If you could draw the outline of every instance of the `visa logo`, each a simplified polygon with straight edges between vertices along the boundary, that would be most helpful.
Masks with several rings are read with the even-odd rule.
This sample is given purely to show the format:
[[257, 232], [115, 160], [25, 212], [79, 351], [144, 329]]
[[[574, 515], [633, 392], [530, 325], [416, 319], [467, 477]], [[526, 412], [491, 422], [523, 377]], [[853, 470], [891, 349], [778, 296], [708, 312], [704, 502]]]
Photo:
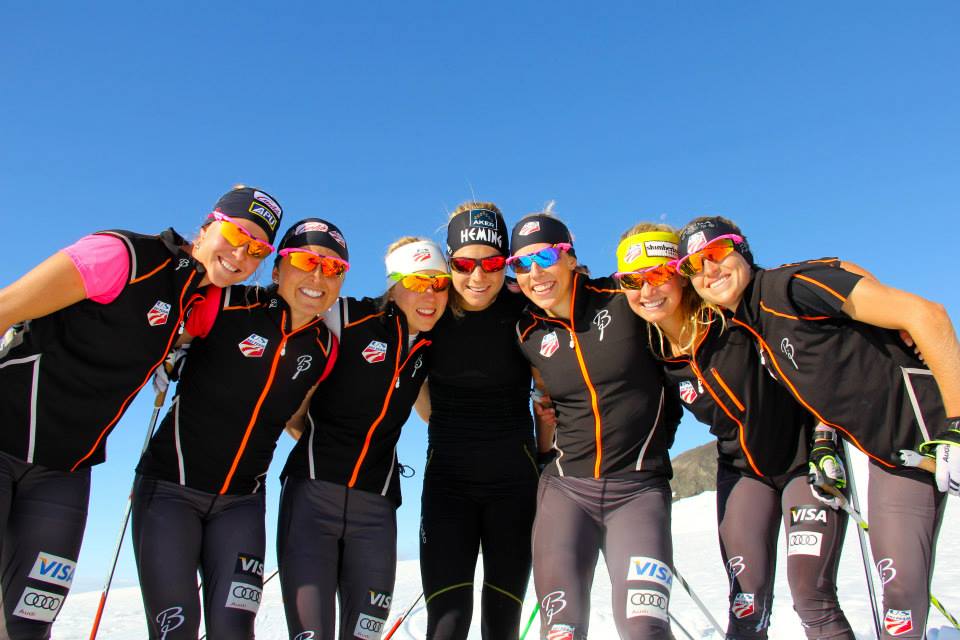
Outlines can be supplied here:
[[389, 609], [392, 600], [392, 596], [385, 593], [373, 591], [369, 591], [370, 600], [370, 604], [385, 609]]
[[255, 576], [262, 577], [264, 569], [263, 563], [256, 557], [240, 554], [238, 554], [235, 570], [238, 573]]
[[791, 509], [791, 524], [795, 525], [806, 522], [817, 522], [827, 525], [827, 518], [825, 510], [817, 507], [795, 507]]
[[48, 553], [40, 552], [37, 557], [28, 577], [44, 582], [70, 588], [73, 579], [76, 567], [75, 561]]
[[627, 580], [630, 581], [642, 580], [655, 582], [671, 590], [673, 578], [672, 571], [669, 566], [654, 558], [646, 557], [631, 557], [629, 562]]

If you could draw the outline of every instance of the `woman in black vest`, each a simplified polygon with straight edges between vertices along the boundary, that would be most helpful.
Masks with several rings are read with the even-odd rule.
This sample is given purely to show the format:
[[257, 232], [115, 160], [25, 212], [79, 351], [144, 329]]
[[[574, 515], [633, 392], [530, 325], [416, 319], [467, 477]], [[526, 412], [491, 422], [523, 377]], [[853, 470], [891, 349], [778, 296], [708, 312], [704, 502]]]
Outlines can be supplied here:
[[[751, 334], [724, 319], [720, 311], [703, 302], [675, 268], [679, 240], [671, 226], [641, 222], [624, 233], [617, 250], [618, 278], [633, 311], [650, 323], [649, 341], [654, 352], [663, 362], [669, 382], [676, 386], [683, 404], [718, 437], [717, 516], [721, 555], [730, 580], [727, 638], [740, 639], [766, 638], [772, 606], [775, 569], [781, 519], [788, 528], [787, 572], [794, 605], [808, 638], [854, 638], [837, 600], [836, 575], [847, 517], [812, 500], [807, 481], [807, 463], [816, 420], [791, 397], [788, 391], [774, 382], [759, 363]], [[815, 545], [798, 544], [813, 539]]]
[[517, 346], [515, 327], [527, 299], [504, 286], [509, 231], [498, 208], [490, 202], [466, 202], [455, 209], [447, 224], [447, 243], [453, 287], [449, 307], [432, 332], [428, 378], [416, 408], [428, 426], [429, 444], [422, 496], [420, 562], [427, 613], [428, 640], [465, 640], [470, 627], [473, 608], [473, 585], [478, 553], [483, 552], [483, 589], [481, 601], [481, 631], [483, 639], [516, 640], [531, 564], [530, 536], [536, 504], [538, 472], [530, 411], [531, 368]]
[[[0, 291], [0, 332], [10, 326], [0, 347], [0, 414], [4, 427], [0, 432], [0, 529], [3, 533], [2, 584], [6, 630], [12, 639], [47, 634], [70, 586], [85, 524], [89, 489], [89, 468], [105, 459], [105, 439], [179, 337], [189, 308], [219, 287], [232, 285], [246, 279], [272, 250], [271, 244], [283, 211], [274, 198], [261, 190], [239, 186], [220, 198], [192, 244], [170, 229], [155, 236], [112, 230], [88, 236], [46, 260], [18, 281]], [[55, 564], [63, 569], [52, 575], [49, 570]]]
[[[400, 503], [399, 465], [396, 454], [397, 441], [426, 376], [430, 331], [445, 309], [450, 278], [442, 252], [434, 242], [407, 236], [389, 246], [386, 258], [387, 292], [378, 299], [341, 298], [324, 318], [330, 329], [339, 338], [338, 364], [289, 426], [302, 433], [281, 474], [283, 485], [278, 523], [277, 551], [287, 625], [291, 638], [379, 638], [390, 612], [396, 568], [396, 509]], [[335, 632], [335, 619], [339, 618], [339, 636]], [[334, 611], [339, 599], [339, 617]]]
[[278, 439], [288, 419], [299, 409], [308, 391], [327, 375], [336, 359], [337, 342], [320, 317], [338, 297], [350, 255], [337, 226], [315, 217], [295, 222], [281, 240], [273, 272], [274, 286], [266, 288], [238, 285], [223, 290], [220, 300], [210, 300], [194, 311], [185, 328], [193, 337], [172, 405], [139, 464], [133, 504], [133, 540], [151, 639], [197, 638], [201, 609], [196, 583], [198, 568], [203, 582], [203, 615], [209, 638], [244, 639], [254, 637], [254, 619], [261, 600], [264, 550], [265, 477]]
[[535, 585], [541, 608], [541, 637], [587, 638], [591, 585], [598, 556], [602, 548], [612, 586], [612, 610], [620, 637], [633, 640], [671, 638], [668, 609], [672, 580], [670, 461], [668, 453], [681, 412], [676, 396], [665, 394], [662, 371], [646, 346], [646, 323], [632, 312], [613, 278], [590, 279], [579, 270], [569, 229], [552, 215], [534, 214], [521, 219], [512, 231], [510, 260], [520, 287], [531, 303], [517, 327], [522, 352], [542, 377], [556, 411], [555, 458], [546, 465], [540, 480], [532, 544]]
[[[681, 230], [679, 271], [688, 276], [700, 297], [729, 311], [729, 321], [751, 334], [767, 371], [825, 426], [833, 429], [868, 456], [870, 463], [869, 501], [870, 541], [883, 585], [883, 625], [885, 637], [924, 638], [937, 531], [942, 516], [944, 492], [960, 492], [960, 373], [960, 350], [949, 318], [942, 306], [842, 269], [836, 260], [816, 260], [770, 269], [757, 268], [743, 233], [732, 222], [716, 216], [691, 221]], [[915, 449], [932, 454], [936, 461], [936, 475], [902, 464]], [[909, 333], [923, 360], [904, 344], [896, 330]]]

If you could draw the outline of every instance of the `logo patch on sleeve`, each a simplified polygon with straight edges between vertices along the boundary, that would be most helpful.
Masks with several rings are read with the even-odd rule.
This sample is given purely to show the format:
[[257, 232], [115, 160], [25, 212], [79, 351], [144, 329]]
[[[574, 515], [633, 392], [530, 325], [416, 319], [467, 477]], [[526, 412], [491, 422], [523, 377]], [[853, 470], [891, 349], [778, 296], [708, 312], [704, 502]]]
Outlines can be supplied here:
[[575, 628], [573, 625], [563, 624], [555, 624], [550, 627], [546, 636], [546, 640], [575, 640]]
[[148, 322], [151, 326], [161, 326], [167, 323], [172, 306], [168, 303], [158, 300], [148, 312], [147, 316]]
[[374, 340], [369, 343], [366, 348], [362, 351], [362, 355], [367, 362], [372, 364], [384, 361], [387, 353], [387, 346], [385, 343]]
[[256, 334], [252, 334], [238, 344], [241, 353], [246, 357], [252, 358], [254, 357], [259, 358], [263, 356], [268, 340]]
[[555, 332], [548, 333], [542, 339], [539, 352], [543, 356], [547, 358], [551, 357], [559, 348], [559, 341]]

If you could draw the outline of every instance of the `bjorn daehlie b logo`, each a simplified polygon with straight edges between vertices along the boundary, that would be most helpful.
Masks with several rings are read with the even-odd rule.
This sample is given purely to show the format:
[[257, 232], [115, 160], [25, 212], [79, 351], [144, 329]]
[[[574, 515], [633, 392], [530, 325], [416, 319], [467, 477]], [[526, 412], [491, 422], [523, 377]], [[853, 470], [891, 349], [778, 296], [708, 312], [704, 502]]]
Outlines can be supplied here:
[[160, 612], [155, 619], [162, 634], [160, 640], [165, 640], [168, 633], [182, 626], [185, 620], [182, 614], [183, 611], [181, 607], [171, 607]]
[[302, 355], [297, 357], [297, 367], [295, 372], [291, 379], [295, 380], [301, 372], [308, 370], [312, 364], [312, 356], [308, 355]]
[[541, 608], [547, 617], [547, 625], [551, 624], [553, 617], [564, 609], [567, 604], [565, 598], [565, 591], [560, 590], [549, 593], [545, 596], [541, 603]]

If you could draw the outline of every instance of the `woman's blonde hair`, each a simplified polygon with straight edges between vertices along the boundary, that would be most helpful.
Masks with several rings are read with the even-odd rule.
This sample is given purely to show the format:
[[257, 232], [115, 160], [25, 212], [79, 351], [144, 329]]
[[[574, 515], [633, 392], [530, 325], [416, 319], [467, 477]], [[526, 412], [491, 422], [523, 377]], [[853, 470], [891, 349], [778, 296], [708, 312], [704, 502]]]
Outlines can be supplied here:
[[[683, 319], [677, 343], [671, 342], [657, 324], [648, 323], [648, 340], [651, 349], [661, 360], [679, 354], [691, 355], [695, 346], [707, 331], [711, 323], [720, 319], [721, 329], [725, 328], [725, 319], [717, 306], [702, 300], [691, 284], [687, 282], [683, 289], [679, 310]], [[677, 230], [670, 225], [662, 223], [639, 222], [621, 234], [620, 241], [635, 234], [653, 231], [665, 232], [677, 234]]]
[[[457, 216], [463, 213], [476, 209], [485, 209], [502, 216], [503, 214], [495, 203], [483, 201], [465, 201], [457, 206], [448, 216], [448, 224]], [[465, 313], [463, 306], [463, 299], [455, 287], [450, 287], [447, 307], [456, 318], [460, 318], [464, 317]]]
[[[430, 241], [426, 238], [415, 236], [404, 236], [389, 244], [385, 252], [384, 260], [395, 250], [403, 246], [417, 242], [426, 241]], [[392, 286], [377, 298], [377, 306], [380, 311], [384, 310], [390, 301], [390, 293]]]

